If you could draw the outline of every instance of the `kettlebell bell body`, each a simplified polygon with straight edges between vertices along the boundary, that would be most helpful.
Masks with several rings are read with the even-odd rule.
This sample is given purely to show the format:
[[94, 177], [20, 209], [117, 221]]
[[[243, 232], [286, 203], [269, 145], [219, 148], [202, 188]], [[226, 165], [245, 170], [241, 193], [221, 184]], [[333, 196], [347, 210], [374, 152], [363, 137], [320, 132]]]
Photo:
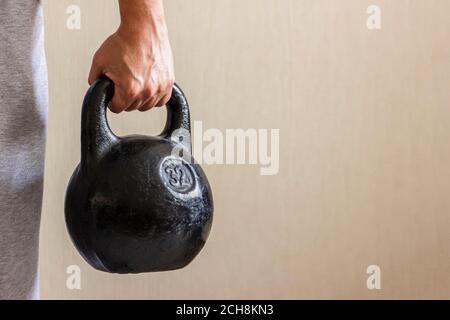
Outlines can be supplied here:
[[86, 261], [96, 269], [112, 273], [136, 273], [172, 270], [182, 268], [191, 262], [203, 247], [210, 231], [213, 215], [213, 202], [211, 189], [203, 170], [193, 159], [191, 155], [190, 139], [185, 137], [182, 145], [179, 140], [180, 135], [173, 136], [178, 131], [190, 134], [189, 108], [183, 92], [178, 86], [174, 85], [172, 97], [167, 106], [168, 117], [165, 129], [160, 136], [152, 137], [136, 135], [125, 137], [116, 137], [109, 128], [106, 117], [107, 107], [114, 93], [114, 83], [104, 76], [93, 84], [87, 93], [83, 104], [82, 115], [81, 161], [71, 178], [67, 189], [65, 203], [65, 216], [67, 228], [74, 244]]

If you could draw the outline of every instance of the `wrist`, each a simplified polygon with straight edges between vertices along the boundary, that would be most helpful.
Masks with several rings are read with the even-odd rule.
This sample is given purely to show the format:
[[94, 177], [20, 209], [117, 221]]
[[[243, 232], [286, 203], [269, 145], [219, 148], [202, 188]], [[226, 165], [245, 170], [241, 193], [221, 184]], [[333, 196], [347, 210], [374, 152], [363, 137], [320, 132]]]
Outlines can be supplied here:
[[131, 6], [129, 0], [119, 0], [120, 13], [121, 21], [120, 28], [124, 30], [128, 30], [132, 32], [145, 32], [158, 33], [162, 31], [165, 32], [167, 28], [164, 15], [164, 10], [162, 0], [141, 0], [134, 2]]
[[117, 33], [127, 37], [152, 38], [156, 38], [162, 40], [166, 39], [168, 36], [167, 26], [165, 20], [164, 15], [152, 16], [141, 17], [137, 17], [133, 19], [122, 19]]

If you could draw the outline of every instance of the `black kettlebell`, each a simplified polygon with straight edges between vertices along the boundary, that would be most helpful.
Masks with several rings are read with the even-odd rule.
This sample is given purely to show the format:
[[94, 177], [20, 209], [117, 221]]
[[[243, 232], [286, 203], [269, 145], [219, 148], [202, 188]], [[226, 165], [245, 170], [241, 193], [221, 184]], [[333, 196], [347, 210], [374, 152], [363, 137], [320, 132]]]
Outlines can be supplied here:
[[114, 83], [103, 75], [90, 88], [85, 96], [82, 111], [81, 146], [81, 161], [71, 177], [66, 194], [65, 205], [65, 219], [70, 236], [79, 252], [90, 265], [99, 270], [114, 273], [135, 273], [174, 270], [184, 267], [191, 262], [203, 247], [210, 231], [213, 215], [213, 202], [211, 188], [201, 167], [193, 161], [187, 161], [191, 152], [190, 139], [186, 139], [181, 143], [179, 138], [172, 136], [177, 131], [190, 133], [190, 120], [188, 103], [180, 88], [174, 84], [172, 98], [167, 105], [167, 121], [163, 134], [153, 137], [137, 135], [122, 137], [115, 136], [108, 125], [106, 116], [107, 108], [114, 94]]

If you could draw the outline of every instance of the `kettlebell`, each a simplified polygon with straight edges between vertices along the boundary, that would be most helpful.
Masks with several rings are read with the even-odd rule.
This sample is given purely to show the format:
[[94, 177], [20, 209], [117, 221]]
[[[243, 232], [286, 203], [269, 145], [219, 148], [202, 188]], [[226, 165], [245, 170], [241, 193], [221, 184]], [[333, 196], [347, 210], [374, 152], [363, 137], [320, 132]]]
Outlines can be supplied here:
[[102, 75], [89, 89], [84, 99], [81, 119], [81, 159], [68, 184], [65, 201], [65, 221], [71, 239], [81, 255], [93, 268], [110, 273], [137, 273], [173, 270], [185, 267], [193, 260], [203, 247], [211, 229], [213, 214], [213, 201], [211, 187], [202, 169], [192, 157], [190, 139], [183, 139], [175, 132], [186, 132], [190, 137], [190, 119], [188, 103], [181, 89], [175, 83], [171, 98], [167, 105], [167, 121], [163, 132], [158, 136], [133, 135], [119, 138], [112, 132], [107, 121], [107, 108], [114, 94], [114, 82]]

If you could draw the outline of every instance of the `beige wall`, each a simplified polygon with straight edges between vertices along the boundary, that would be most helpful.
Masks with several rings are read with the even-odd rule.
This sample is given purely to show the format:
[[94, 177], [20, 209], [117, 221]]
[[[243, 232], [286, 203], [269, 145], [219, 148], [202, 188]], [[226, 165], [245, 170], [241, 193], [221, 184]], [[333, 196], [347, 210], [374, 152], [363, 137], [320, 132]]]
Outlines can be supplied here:
[[[95, 271], [82, 260], [71, 243], [65, 228], [63, 210], [65, 188], [73, 169], [79, 160], [80, 106], [86, 89], [91, 57], [104, 38], [115, 30], [118, 20], [116, 0], [45, 0], [50, 90], [50, 119], [41, 247], [42, 298], [302, 298], [450, 298], [450, 24], [448, 17], [450, 2], [439, 0], [244, 0], [166, 0], [166, 9], [176, 61], [177, 80], [186, 92], [192, 108], [192, 120], [202, 120], [204, 128], [280, 128], [280, 173], [273, 177], [260, 176], [258, 166], [204, 166], [213, 188], [215, 200], [215, 221], [209, 241], [199, 257], [187, 268], [180, 271], [132, 276], [109, 275]], [[113, 128], [118, 134], [140, 133], [155, 134], [163, 127], [165, 112], [161, 110], [144, 114], [138, 113], [110, 116]], [[382, 31], [369, 31], [366, 27], [366, 9], [372, 3], [382, 7]], [[71, 31], [66, 28], [66, 6], [79, 3], [82, 11], [82, 30]], [[382, 290], [370, 292], [366, 287], [366, 268], [374, 263], [382, 269]], [[78, 264], [82, 272], [82, 290], [66, 290], [66, 266]]]

